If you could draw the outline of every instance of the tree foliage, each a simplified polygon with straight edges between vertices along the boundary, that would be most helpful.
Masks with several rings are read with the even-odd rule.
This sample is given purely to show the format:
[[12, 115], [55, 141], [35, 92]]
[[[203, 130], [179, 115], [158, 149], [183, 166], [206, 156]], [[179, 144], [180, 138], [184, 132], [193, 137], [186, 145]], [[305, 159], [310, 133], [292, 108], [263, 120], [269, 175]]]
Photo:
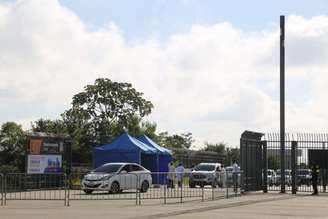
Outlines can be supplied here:
[[235, 161], [240, 164], [240, 149], [238, 148], [226, 148], [226, 156], [224, 162], [224, 164], [225, 166], [232, 165], [234, 161]]
[[177, 134], [169, 135], [168, 132], [162, 132], [158, 134], [157, 141], [161, 146], [169, 148], [178, 148], [187, 149], [191, 147], [194, 141], [192, 137], [192, 133], [183, 133], [179, 135]]
[[57, 120], [43, 119], [42, 118], [37, 120], [32, 123], [32, 131], [35, 132], [56, 133], [54, 134], [65, 134], [67, 133], [67, 129], [66, 125], [63, 120], [59, 120], [58, 118]]
[[74, 128], [79, 124], [87, 128], [88, 132], [87, 135], [92, 137], [93, 141], [98, 144], [108, 143], [116, 137], [117, 132], [112, 133], [113, 127], [115, 127], [115, 131], [127, 130], [128, 129], [135, 128], [135, 123], [145, 116], [151, 113], [153, 106], [151, 102], [143, 98], [143, 93], [139, 92], [128, 83], [113, 82], [109, 79], [105, 78], [100, 78], [96, 80], [94, 85], [86, 85], [83, 91], [73, 96], [72, 108], [64, 112], [62, 116], [69, 129]]
[[12, 166], [21, 170], [22, 172], [24, 169], [25, 156], [26, 138], [22, 129], [21, 125], [19, 125], [14, 122], [7, 122], [3, 124], [2, 124], [0, 132], [0, 165], [5, 165]]
[[205, 142], [205, 146], [204, 151], [212, 151], [217, 153], [221, 156], [225, 157], [226, 155], [226, 150], [225, 150], [227, 145], [226, 144], [222, 142], [213, 144], [211, 143]]
[[236, 161], [238, 164], [240, 160], [240, 152], [239, 148], [234, 148], [228, 147], [228, 145], [227, 144], [222, 142], [213, 144], [214, 143], [211, 143], [205, 142], [205, 146], [203, 150], [206, 151], [210, 151], [218, 153], [218, 157], [219, 156], [224, 158], [224, 165], [227, 166], [232, 165], [233, 161]]

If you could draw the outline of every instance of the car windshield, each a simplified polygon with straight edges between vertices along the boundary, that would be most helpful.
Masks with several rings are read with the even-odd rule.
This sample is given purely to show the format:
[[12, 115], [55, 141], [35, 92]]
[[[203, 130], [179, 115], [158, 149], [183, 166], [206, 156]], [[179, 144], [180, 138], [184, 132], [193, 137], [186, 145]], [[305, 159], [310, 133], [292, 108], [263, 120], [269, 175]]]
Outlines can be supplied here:
[[298, 170], [298, 174], [301, 175], [309, 175], [310, 173], [310, 171], [308, 170]]
[[233, 168], [231, 167], [227, 167], [224, 169], [228, 172], [232, 172], [233, 170]]
[[194, 170], [199, 171], [213, 171], [215, 169], [215, 165], [210, 165], [200, 164], [202, 165], [197, 165], [194, 169]]
[[109, 165], [104, 165], [99, 167], [92, 171], [92, 172], [101, 173], [113, 173], [117, 172], [122, 165], [118, 164], [107, 164]]

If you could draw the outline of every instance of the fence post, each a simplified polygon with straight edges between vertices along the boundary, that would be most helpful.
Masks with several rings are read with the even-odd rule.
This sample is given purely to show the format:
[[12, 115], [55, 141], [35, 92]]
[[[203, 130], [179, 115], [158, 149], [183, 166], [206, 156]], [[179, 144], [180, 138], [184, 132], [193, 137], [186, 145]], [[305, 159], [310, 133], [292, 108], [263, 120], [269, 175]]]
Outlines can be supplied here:
[[228, 175], [227, 170], [225, 173], [226, 177], [225, 175], [226, 183], [226, 197], [228, 200], [229, 196], [229, 190], [228, 192], [229, 188], [229, 185], [227, 181], [228, 179]]
[[182, 191], [184, 183], [184, 179], [182, 176], [182, 179], [180, 183], [180, 203], [184, 202], [183, 201], [183, 191]]
[[3, 174], [0, 174], [1, 186], [0, 184], [1, 188], [1, 206], [3, 206], [3, 199], [4, 201], [3, 192], [3, 188], [4, 180], [3, 182], [4, 178], [3, 180]]
[[266, 193], [268, 192], [267, 175], [268, 166], [267, 157], [267, 141], [262, 141], [263, 151], [263, 158], [262, 156], [263, 162], [263, 182], [264, 180], [263, 185], [263, 192]]
[[140, 175], [136, 175], [137, 177], [137, 185], [136, 183], [137, 187], [137, 190], [136, 188], [138, 195], [139, 203], [137, 204], [141, 205], [141, 192], [140, 191], [141, 187], [140, 180], [142, 180], [138, 177], [140, 177]]
[[[215, 180], [215, 172], [213, 176], [212, 189], [212, 200], [214, 200], [214, 194]], [[204, 189], [204, 186], [203, 187]]]
[[296, 194], [297, 192], [297, 173], [296, 175], [297, 169], [297, 141], [293, 141], [291, 142], [292, 146], [291, 156], [292, 172], [292, 194]]
[[4, 205], [8, 204], [7, 203], [6, 196], [6, 191], [7, 187], [6, 189], [7, 185], [6, 186], [7, 182], [7, 176], [5, 173], [4, 178]]
[[204, 187], [205, 186], [201, 187], [202, 191], [202, 202], [204, 202]]
[[67, 206], [67, 190], [66, 186], [67, 180], [67, 176], [65, 172], [63, 176], [64, 176], [64, 180], [63, 178], [64, 182], [63, 184], [64, 190], [64, 206]]
[[167, 182], [165, 183], [164, 188], [164, 204], [168, 203], [167, 202], [166, 197], [167, 193], [166, 195], [167, 191], [167, 184], [168, 184], [167, 179], [167, 175], [164, 179], [166, 179], [166, 181], [164, 180], [164, 182]]
[[69, 173], [69, 175], [67, 177], [66, 184], [65, 182], [65, 187], [67, 191], [67, 206], [70, 206], [70, 196], [71, 182], [71, 173]]

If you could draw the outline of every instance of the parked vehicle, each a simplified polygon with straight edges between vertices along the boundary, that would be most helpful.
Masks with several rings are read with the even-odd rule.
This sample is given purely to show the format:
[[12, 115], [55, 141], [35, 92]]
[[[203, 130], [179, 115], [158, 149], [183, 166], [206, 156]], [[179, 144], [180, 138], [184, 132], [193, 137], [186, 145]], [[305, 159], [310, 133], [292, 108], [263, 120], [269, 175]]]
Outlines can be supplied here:
[[118, 193], [124, 190], [134, 189], [138, 189], [142, 192], [147, 192], [148, 188], [151, 186], [152, 182], [151, 172], [138, 164], [134, 163], [107, 163], [95, 169], [86, 175], [84, 177], [82, 181], [82, 189], [85, 193], [90, 194], [94, 191], [108, 191], [112, 193]]
[[220, 186], [221, 187], [223, 185], [220, 174], [222, 168], [220, 163], [200, 163], [193, 168], [189, 176], [189, 187], [191, 188], [195, 188], [197, 184], [201, 187], [202, 187], [206, 185], [212, 185], [212, 187]]
[[312, 177], [311, 170], [309, 169], [298, 169], [297, 172], [297, 179], [298, 185], [305, 185], [310, 186], [312, 182]]
[[[285, 169], [285, 184], [289, 186], [293, 185], [292, 184], [292, 179], [291, 170], [289, 169]], [[276, 186], [277, 186], [281, 184], [281, 171], [282, 170], [278, 169], [277, 168], [274, 182]]]

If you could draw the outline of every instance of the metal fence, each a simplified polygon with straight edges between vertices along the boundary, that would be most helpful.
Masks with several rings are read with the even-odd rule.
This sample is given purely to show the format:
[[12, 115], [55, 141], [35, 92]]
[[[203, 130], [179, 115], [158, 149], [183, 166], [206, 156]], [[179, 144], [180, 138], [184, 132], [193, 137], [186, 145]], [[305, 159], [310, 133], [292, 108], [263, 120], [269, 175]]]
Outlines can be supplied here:
[[[295, 168], [295, 188], [297, 192], [313, 192], [312, 186], [312, 179], [310, 165], [310, 152], [317, 152], [323, 154], [328, 152], [327, 143], [328, 145], [328, 134], [311, 134], [300, 133], [298, 134], [286, 134], [285, 139], [285, 156], [284, 160], [285, 164], [285, 191], [292, 191], [293, 167]], [[280, 160], [280, 135], [277, 133], [272, 133], [264, 135], [264, 140], [266, 143], [267, 148], [266, 152], [267, 160], [267, 187], [269, 191], [280, 191], [281, 187]], [[318, 179], [318, 188], [319, 192], [325, 192], [327, 184], [327, 165], [322, 165]], [[321, 161], [326, 163], [327, 157], [322, 156]]]
[[3, 174], [0, 174], [0, 188], [1, 202], [1, 206], [5, 205], [4, 204], [4, 178]]
[[3, 202], [5, 206], [8, 200], [63, 200], [66, 206], [67, 196], [67, 178], [66, 174], [35, 174], [15, 173], [5, 174], [4, 177]]
[[203, 178], [194, 179], [192, 175], [188, 173], [181, 174], [173, 173], [130, 173], [107, 175], [95, 175], [88, 173], [73, 173], [69, 175], [63, 174], [26, 174], [20, 173], [0, 174], [1, 205], [7, 205], [7, 201], [32, 200], [48, 200], [63, 201], [65, 206], [69, 206], [71, 201], [86, 200], [131, 200], [138, 206], [144, 201], [154, 199], [158, 200], [164, 204], [170, 202], [181, 203], [186, 201], [197, 200], [203, 201], [223, 198], [227, 198], [241, 194], [243, 191], [243, 173], [221, 172], [219, 178], [213, 176], [207, 175]]

